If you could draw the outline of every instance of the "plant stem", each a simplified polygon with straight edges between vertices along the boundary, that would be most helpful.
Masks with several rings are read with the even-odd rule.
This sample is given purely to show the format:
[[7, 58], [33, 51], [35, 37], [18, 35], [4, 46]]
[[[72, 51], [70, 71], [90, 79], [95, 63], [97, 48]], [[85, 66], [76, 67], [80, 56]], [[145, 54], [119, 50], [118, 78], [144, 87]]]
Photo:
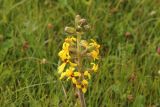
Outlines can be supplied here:
[[81, 107], [86, 107], [85, 99], [84, 96], [83, 92], [79, 89], [78, 90], [78, 94], [80, 101]]
[[[77, 51], [78, 65], [78, 71], [81, 72], [82, 65], [82, 61], [81, 58], [82, 60], [81, 56], [81, 52], [80, 54], [81, 50], [80, 47], [81, 49], [80, 44], [81, 38], [81, 34], [77, 33]], [[78, 94], [80, 101], [81, 107], [86, 107], [85, 98], [84, 97], [84, 93], [80, 90], [82, 89], [78, 89]], [[82, 78], [81, 77], [81, 79], [82, 79]]]

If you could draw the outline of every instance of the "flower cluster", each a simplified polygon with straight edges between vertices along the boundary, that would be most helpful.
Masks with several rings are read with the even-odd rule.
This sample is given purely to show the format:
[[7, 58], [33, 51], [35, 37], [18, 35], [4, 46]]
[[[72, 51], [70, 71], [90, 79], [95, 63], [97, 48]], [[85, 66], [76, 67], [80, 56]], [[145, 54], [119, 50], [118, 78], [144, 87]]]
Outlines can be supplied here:
[[[84, 19], [79, 18], [79, 20], [76, 19], [77, 26], [75, 28], [69, 27], [65, 28], [65, 31], [73, 35], [77, 35], [76, 39], [74, 36], [70, 36], [66, 38], [63, 44], [62, 49], [58, 54], [59, 58], [60, 56], [61, 63], [59, 67], [58, 68], [58, 72], [60, 75], [60, 79], [64, 79], [71, 80], [75, 87], [79, 89], [84, 93], [87, 91], [88, 84], [88, 80], [91, 79], [91, 75], [93, 72], [97, 72], [98, 68], [98, 64], [96, 62], [99, 58], [99, 51], [100, 45], [98, 44], [92, 39], [88, 42], [87, 40], [83, 40], [82, 41], [81, 36], [84, 32], [81, 31], [84, 31], [79, 29], [83, 27], [89, 28], [87, 24], [84, 24], [86, 20]], [[86, 63], [86, 62], [90, 64], [89, 65], [87, 68], [84, 64], [82, 66], [82, 63]], [[78, 15], [76, 18], [79, 17]], [[89, 64], [85, 64], [87, 65]]]

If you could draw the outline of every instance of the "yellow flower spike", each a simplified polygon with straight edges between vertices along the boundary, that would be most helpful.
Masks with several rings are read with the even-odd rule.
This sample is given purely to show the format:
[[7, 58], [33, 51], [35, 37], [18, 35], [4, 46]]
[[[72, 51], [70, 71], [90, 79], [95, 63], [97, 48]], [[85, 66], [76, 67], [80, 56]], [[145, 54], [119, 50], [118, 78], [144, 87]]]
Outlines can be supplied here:
[[92, 66], [92, 70], [95, 72], [97, 72], [98, 68], [98, 64], [92, 63], [90, 63], [94, 66]]
[[90, 53], [94, 60], [96, 59], [100, 59], [98, 58], [99, 52], [94, 50]]
[[80, 77], [81, 75], [81, 73], [79, 72], [74, 72], [74, 76], [76, 77]]
[[87, 89], [88, 88], [83, 87], [82, 90], [83, 93], [86, 93]]
[[[58, 54], [59, 57], [62, 62], [62, 63], [58, 68], [58, 73], [60, 73], [60, 79], [66, 79], [67, 81], [71, 81], [71, 82], [75, 87], [79, 93], [79, 97], [81, 101], [82, 104], [80, 105], [86, 105], [84, 100], [85, 99], [80, 97], [84, 94], [82, 93], [86, 93], [89, 84], [88, 80], [91, 79], [91, 73], [93, 72], [97, 72], [98, 68], [98, 64], [94, 63], [91, 63], [92, 61], [94, 62], [99, 59], [99, 50], [100, 46], [96, 41], [92, 39], [88, 41], [84, 39], [82, 35], [90, 28], [89, 24], [86, 21], [86, 19], [81, 18], [78, 14], [75, 19], [75, 27], [67, 27], [66, 26], [65, 31], [70, 34], [70, 37], [65, 38], [64, 42], [62, 45], [62, 49]], [[91, 68], [88, 70], [84, 70], [83, 72], [83, 69], [87, 69], [83, 63], [87, 63], [88, 61], [90, 65], [91, 64]], [[72, 36], [73, 35], [75, 36]], [[78, 38], [75, 38], [76, 37]]]
[[90, 80], [91, 76], [90, 73], [87, 71], [85, 71], [84, 74], [84, 76], [87, 76]]
[[58, 68], [58, 73], [62, 73], [66, 65], [66, 63], [62, 63]]
[[60, 78], [60, 80], [64, 78], [66, 76], [66, 72], [62, 72]]

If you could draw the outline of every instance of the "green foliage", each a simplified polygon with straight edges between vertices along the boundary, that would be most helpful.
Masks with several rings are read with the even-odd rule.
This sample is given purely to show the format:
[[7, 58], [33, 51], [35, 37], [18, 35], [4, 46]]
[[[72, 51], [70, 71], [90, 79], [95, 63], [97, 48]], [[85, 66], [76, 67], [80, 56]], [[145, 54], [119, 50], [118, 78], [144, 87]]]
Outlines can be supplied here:
[[[91, 31], [87, 34], [86, 39], [91, 38], [96, 39], [101, 46], [101, 54], [100, 67], [97, 75], [93, 76], [89, 86], [90, 86], [85, 96], [88, 107], [160, 107], [160, 75], [158, 72], [160, 69], [160, 55], [156, 52], [156, 48], [160, 45], [160, 4], [159, 0], [81, 0], [0, 0], [0, 103], [1, 107], [15, 107], [19, 106], [30, 107], [59, 107], [73, 107], [76, 103], [76, 99], [74, 95], [74, 89], [70, 87], [70, 83], [64, 85], [67, 95], [65, 97], [62, 86], [63, 82], [58, 79], [57, 69], [58, 63], [58, 52], [66, 35], [64, 32], [64, 26], [72, 26], [74, 22], [71, 22], [74, 18], [76, 14], [79, 14], [87, 19], [92, 26]], [[48, 26], [49, 22], [53, 27]]]

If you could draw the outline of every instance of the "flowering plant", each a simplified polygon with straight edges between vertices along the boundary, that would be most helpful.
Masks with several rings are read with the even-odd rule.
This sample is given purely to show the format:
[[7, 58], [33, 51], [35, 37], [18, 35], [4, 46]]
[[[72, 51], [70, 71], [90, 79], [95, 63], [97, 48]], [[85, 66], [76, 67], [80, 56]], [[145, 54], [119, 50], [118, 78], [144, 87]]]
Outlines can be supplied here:
[[[84, 40], [81, 38], [84, 36], [82, 36], [90, 27], [87, 23], [86, 19], [81, 18], [78, 14], [75, 19], [75, 27], [66, 27], [64, 31], [70, 35], [76, 35], [76, 37], [72, 36], [68, 36], [65, 40], [62, 46], [62, 50], [58, 53], [59, 58], [60, 56], [61, 63], [59, 67], [58, 68], [58, 73], [60, 74], [60, 78], [61, 80], [64, 79], [71, 80], [73, 84], [76, 88], [78, 90], [78, 94], [81, 102], [81, 106], [84, 107], [85, 107], [84, 94], [82, 93], [86, 93], [88, 86], [89, 82], [88, 84], [89, 79], [91, 79], [91, 74], [98, 71], [98, 64], [96, 64], [96, 62], [99, 58], [99, 51], [100, 45], [94, 41], [92, 38], [90, 41]], [[89, 67], [87, 67], [83, 64], [82, 66], [82, 63], [87, 63], [85, 62], [89, 63]]]

